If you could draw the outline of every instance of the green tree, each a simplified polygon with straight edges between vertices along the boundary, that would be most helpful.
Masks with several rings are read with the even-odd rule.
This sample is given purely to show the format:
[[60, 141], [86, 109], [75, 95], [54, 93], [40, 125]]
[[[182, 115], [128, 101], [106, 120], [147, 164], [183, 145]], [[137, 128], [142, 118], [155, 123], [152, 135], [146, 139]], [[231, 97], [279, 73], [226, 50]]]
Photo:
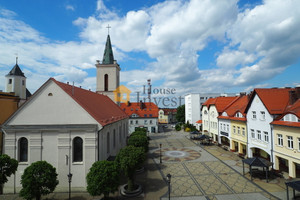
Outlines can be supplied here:
[[36, 200], [40, 200], [42, 195], [46, 195], [52, 193], [58, 184], [57, 175], [56, 170], [52, 165], [45, 161], [38, 161], [33, 163], [28, 167], [24, 170], [24, 174], [22, 175], [21, 180], [22, 188], [20, 192], [20, 196], [28, 200], [31, 199], [35, 198]]
[[138, 135], [141, 136], [147, 136], [147, 133], [143, 131], [133, 131], [135, 132], [131, 133], [130, 137]]
[[116, 160], [121, 169], [127, 177], [128, 179], [128, 190], [133, 192], [135, 184], [134, 183], [134, 177], [136, 169], [144, 162], [146, 158], [145, 155], [144, 148], [140, 147], [135, 147], [131, 145], [129, 146], [127, 146], [121, 149], [116, 158]]
[[141, 135], [139, 135], [135, 134], [137, 135], [131, 135], [128, 140], [128, 145], [131, 145], [137, 147], [143, 147], [146, 153], [148, 151], [148, 147], [149, 143], [147, 136]]
[[93, 164], [89, 171], [86, 178], [87, 182], [87, 191], [93, 196], [100, 195], [104, 194], [104, 199], [109, 199], [109, 193], [112, 193], [118, 190], [119, 183], [120, 171], [115, 161], [108, 161], [104, 160], [102, 161], [98, 161]]
[[181, 125], [180, 124], [176, 124], [175, 129], [176, 131], [180, 131], [181, 129]]
[[136, 131], [146, 132], [145, 133], [147, 132], [147, 128], [143, 127], [136, 127], [135, 130]]
[[13, 173], [14, 175], [18, 167], [18, 161], [5, 154], [1, 154], [3, 155], [0, 155], [0, 194], [4, 193], [3, 192], [3, 186], [8, 180], [7, 178], [11, 176]]
[[177, 122], [181, 122], [184, 123], [185, 121], [185, 105], [180, 105], [182, 106], [178, 106], [177, 109], [176, 118]]

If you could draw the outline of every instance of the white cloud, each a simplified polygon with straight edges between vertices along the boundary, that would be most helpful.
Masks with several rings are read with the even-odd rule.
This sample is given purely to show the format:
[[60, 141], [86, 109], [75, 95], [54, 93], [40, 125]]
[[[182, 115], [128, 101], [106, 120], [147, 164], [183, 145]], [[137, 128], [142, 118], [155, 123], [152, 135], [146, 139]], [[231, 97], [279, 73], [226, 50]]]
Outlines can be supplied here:
[[66, 5], [65, 9], [66, 7], [66, 11], [67, 10], [75, 11], [75, 7], [71, 5]]
[[[86, 70], [93, 69], [95, 60], [102, 59], [103, 51], [107, 33], [107, 24], [111, 26], [110, 32], [115, 59], [120, 63], [124, 60], [134, 60], [129, 53], [133, 51], [141, 51], [152, 57], [152, 61], [139, 69], [125, 71], [121, 71], [121, 81], [126, 82], [128, 87], [134, 91], [143, 85], [148, 78], [152, 78], [153, 84], [162, 82], [162, 87], [176, 88], [177, 92], [183, 94], [189, 92], [223, 92], [234, 87], [252, 88], [279, 74], [290, 65], [296, 63], [300, 56], [300, 35], [298, 34], [300, 25], [300, 1], [294, 0], [288, 0], [284, 3], [280, 0], [266, 0], [260, 5], [238, 9], [237, 0], [212, 1], [208, 0], [192, 0], [188, 1], [178, 0], [161, 2], [151, 7], [128, 12], [122, 16], [106, 7], [102, 0], [98, 0], [95, 9], [94, 15], [84, 18], [79, 18], [72, 22], [81, 29], [79, 42], [71, 41], [64, 42], [52, 41], [28, 25], [19, 20], [12, 19], [16, 14], [0, 10], [0, 54], [4, 56], [0, 61], [0, 66], [7, 69], [13, 66], [15, 53], [19, 53], [20, 63], [24, 63], [28, 72], [37, 75], [32, 77], [39, 81], [47, 76], [53, 76], [63, 81], [75, 81], [85, 87], [95, 89], [95, 77], [88, 77]], [[215, 53], [215, 59], [210, 67], [198, 68], [198, 56], [211, 45], [210, 41], [217, 41], [223, 49]]]

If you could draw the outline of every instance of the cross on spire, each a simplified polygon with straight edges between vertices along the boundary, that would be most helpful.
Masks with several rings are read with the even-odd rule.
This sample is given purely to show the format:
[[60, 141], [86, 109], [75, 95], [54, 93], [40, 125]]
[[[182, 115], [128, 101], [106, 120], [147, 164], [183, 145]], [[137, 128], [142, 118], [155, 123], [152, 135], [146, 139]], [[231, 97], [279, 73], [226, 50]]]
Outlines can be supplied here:
[[16, 54], [16, 64], [18, 64], [18, 54], [16, 52], [15, 56]]
[[109, 30], [111, 27], [110, 25], [109, 27], [109, 23], [107, 27], [106, 27], [108, 30], [108, 36], [109, 34]]

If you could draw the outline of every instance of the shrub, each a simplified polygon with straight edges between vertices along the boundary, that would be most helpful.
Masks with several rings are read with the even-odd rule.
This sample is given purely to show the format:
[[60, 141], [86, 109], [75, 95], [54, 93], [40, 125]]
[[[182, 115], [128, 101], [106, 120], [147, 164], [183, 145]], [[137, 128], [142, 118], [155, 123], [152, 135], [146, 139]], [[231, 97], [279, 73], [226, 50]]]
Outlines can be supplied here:
[[147, 133], [147, 128], [137, 127], [135, 128], [135, 132], [143, 132]]
[[175, 129], [176, 131], [180, 131], [181, 129], [181, 125], [180, 124], [176, 124]]
[[187, 128], [189, 127], [185, 128], [185, 132], [191, 132], [191, 128]]
[[131, 145], [137, 147], [143, 147], [146, 153], [148, 150], [148, 146], [149, 144], [147, 136], [141, 135], [137, 135], [137, 134], [135, 135], [131, 135], [129, 139], [128, 140], [128, 145]]
[[0, 155], [0, 194], [2, 194], [3, 185], [8, 181], [7, 177], [10, 177], [13, 173], [14, 175], [18, 167], [18, 161], [5, 154], [1, 154], [3, 155]]
[[130, 137], [138, 135], [139, 136], [147, 136], [147, 133], [143, 131], [136, 131], [132, 133], [131, 133]]
[[38, 161], [34, 163], [33, 163], [28, 167], [24, 170], [24, 174], [22, 175], [21, 180], [22, 188], [20, 192], [20, 196], [26, 199], [29, 199], [36, 198], [36, 200], [40, 200], [42, 195], [46, 195], [52, 193], [58, 184], [57, 175], [56, 170], [52, 165], [45, 161]]
[[104, 194], [104, 199], [108, 199], [109, 197], [109, 193], [112, 193], [118, 190], [119, 183], [119, 179], [120, 171], [115, 161], [108, 161], [104, 160], [102, 161], [98, 161], [93, 164], [88, 173], [86, 178], [87, 182], [87, 191], [93, 196]]

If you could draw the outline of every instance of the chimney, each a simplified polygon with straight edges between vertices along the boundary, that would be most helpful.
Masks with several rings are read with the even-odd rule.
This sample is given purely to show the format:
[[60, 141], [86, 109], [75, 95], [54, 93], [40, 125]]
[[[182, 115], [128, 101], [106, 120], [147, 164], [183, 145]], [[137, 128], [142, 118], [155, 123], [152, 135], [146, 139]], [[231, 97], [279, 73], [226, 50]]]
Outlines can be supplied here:
[[143, 106], [143, 102], [144, 101], [140, 100], [140, 108], [142, 111], [144, 104]]
[[293, 90], [293, 89], [289, 91], [289, 104], [292, 105], [297, 101], [297, 95], [296, 90]]
[[130, 106], [131, 105], [130, 101], [127, 101], [127, 106]]
[[300, 87], [295, 87], [295, 90], [297, 98], [298, 100], [300, 97]]

